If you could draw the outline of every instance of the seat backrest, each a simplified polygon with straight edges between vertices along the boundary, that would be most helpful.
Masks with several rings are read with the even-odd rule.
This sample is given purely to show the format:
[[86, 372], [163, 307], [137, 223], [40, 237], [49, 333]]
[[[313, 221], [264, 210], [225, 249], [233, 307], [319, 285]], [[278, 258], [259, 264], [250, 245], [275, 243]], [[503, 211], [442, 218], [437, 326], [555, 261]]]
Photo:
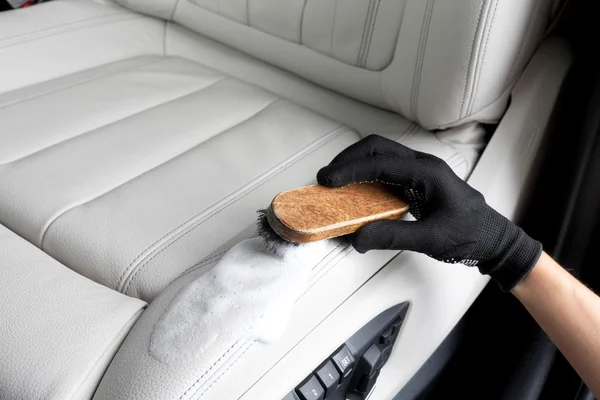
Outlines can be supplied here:
[[503, 114], [508, 98], [508, 92], [541, 39], [549, 23], [556, 0], [202, 0], [116, 0], [129, 8], [175, 22], [220, 42], [302, 76], [316, 83], [375, 106], [394, 111], [428, 128], [441, 128], [458, 125], [469, 121], [494, 122]]

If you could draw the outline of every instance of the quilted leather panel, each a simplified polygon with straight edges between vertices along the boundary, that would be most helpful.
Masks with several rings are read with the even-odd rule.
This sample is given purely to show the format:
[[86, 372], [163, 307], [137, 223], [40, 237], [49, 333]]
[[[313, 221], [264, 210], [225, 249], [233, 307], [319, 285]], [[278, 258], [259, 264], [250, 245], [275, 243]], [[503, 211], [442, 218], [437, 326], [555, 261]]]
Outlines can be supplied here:
[[213, 0], [188, 0], [198, 6], [232, 20], [280, 38], [302, 45], [350, 65], [377, 71], [383, 69], [391, 62], [402, 18], [405, 0], [374, 0], [355, 2], [328, 0], [237, 0], [230, 1]]
[[[128, 295], [151, 300], [175, 278], [254, 222], [256, 209], [266, 206], [276, 192], [313, 182], [316, 171], [342, 149], [361, 137], [356, 131], [258, 87], [235, 79], [215, 70], [181, 58], [147, 56], [118, 62], [0, 95], [0, 117], [5, 127], [1, 133], [2, 141], [11, 145], [0, 148], [0, 222], [82, 275]], [[432, 135], [397, 117], [394, 133], [406, 143], [440, 155], [453, 165], [464, 167], [464, 160], [448, 146], [442, 144]], [[30, 109], [40, 110], [35, 119], [28, 117]]]
[[[313, 113], [257, 87], [230, 78], [206, 67], [178, 58], [142, 57], [86, 71], [0, 97], [0, 119], [5, 122], [2, 141], [14, 145], [2, 147], [0, 173], [0, 220], [7, 226], [81, 274], [124, 293], [149, 300], [182, 272], [240, 230], [254, 223], [256, 209], [264, 206], [278, 190], [314, 180], [314, 172], [322, 163], [359, 138], [357, 133], [339, 123]], [[41, 110], [36, 119], [26, 118], [31, 107]]]

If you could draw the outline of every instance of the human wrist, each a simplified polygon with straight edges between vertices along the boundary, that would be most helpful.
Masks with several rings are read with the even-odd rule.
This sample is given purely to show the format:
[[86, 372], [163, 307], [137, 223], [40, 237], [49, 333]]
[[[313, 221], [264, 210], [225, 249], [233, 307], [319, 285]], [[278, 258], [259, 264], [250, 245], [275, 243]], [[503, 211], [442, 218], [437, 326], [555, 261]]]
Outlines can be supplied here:
[[542, 247], [541, 243], [528, 236], [523, 230], [490, 207], [484, 219], [481, 230], [479, 242], [472, 258], [481, 260], [478, 265], [480, 272], [491, 276], [499, 285], [503, 291], [509, 292], [530, 273], [538, 261], [542, 252]]

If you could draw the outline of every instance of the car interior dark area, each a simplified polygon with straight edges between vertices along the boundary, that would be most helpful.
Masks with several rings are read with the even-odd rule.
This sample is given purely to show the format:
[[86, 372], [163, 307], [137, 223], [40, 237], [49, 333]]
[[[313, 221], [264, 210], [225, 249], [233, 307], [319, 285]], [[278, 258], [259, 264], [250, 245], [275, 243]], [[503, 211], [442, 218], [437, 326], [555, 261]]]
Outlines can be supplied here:
[[579, 0], [0, 0], [0, 279], [0, 400], [594, 400], [600, 392], [600, 305], [600, 272], [596, 251], [600, 246], [600, 72], [596, 48], [600, 42], [600, 2]]

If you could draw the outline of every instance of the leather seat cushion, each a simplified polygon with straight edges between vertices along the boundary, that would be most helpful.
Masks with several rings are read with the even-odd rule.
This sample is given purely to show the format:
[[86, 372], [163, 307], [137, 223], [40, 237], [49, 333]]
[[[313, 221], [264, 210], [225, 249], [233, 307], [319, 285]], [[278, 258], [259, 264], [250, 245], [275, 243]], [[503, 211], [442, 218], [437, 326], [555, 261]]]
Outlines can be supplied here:
[[[0, 222], [82, 275], [131, 296], [150, 301], [173, 280], [254, 223], [257, 209], [267, 206], [274, 195], [280, 191], [314, 182], [316, 171], [340, 151], [368, 132], [383, 133], [417, 148], [440, 155], [464, 177], [469, 167], [460, 153], [431, 134], [399, 116], [373, 108], [321, 88], [243, 54], [216, 45], [198, 52], [180, 32], [172, 32], [169, 41], [179, 37], [177, 45], [164, 42], [184, 57], [154, 55], [130, 57], [48, 79], [38, 83], [0, 93], [0, 119], [3, 123], [0, 157]], [[217, 65], [230, 57], [249, 74], [240, 77], [240, 70], [224, 73]], [[86, 29], [70, 21], [76, 31], [61, 34], [81, 37]], [[278, 94], [259, 87], [266, 80], [276, 84]], [[61, 53], [77, 61], [77, 46]], [[319, 113], [299, 105], [293, 98], [300, 98], [302, 104], [318, 109]], [[138, 32], [139, 19], [132, 19], [132, 32]], [[67, 1], [69, 7], [78, 7], [76, 2]], [[346, 123], [359, 127], [360, 133]], [[120, 29], [127, 29], [119, 19]], [[131, 51], [136, 54], [143, 46]]]

